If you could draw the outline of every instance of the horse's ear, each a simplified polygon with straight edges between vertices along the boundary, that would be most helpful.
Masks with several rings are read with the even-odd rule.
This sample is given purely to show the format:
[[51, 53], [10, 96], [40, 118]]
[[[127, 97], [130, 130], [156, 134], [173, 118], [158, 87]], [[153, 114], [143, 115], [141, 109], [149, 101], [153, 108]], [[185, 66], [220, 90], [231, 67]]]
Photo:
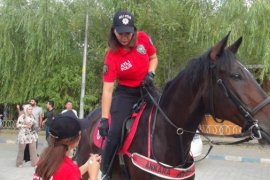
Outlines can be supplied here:
[[236, 54], [240, 45], [241, 45], [242, 39], [242, 37], [241, 37], [236, 41], [232, 44], [232, 45], [228, 47], [228, 51], [229, 49], [232, 53]]
[[225, 46], [226, 47], [229, 35], [230, 35], [230, 31], [222, 40], [213, 47], [211, 48], [210, 57], [213, 63], [214, 62], [215, 62], [217, 58], [221, 55], [224, 50]]

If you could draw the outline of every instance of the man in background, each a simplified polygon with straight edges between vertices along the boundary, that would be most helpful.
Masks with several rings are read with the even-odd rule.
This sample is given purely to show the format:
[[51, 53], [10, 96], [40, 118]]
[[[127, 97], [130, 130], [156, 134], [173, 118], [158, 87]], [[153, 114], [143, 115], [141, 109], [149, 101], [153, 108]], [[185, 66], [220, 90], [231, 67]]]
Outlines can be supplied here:
[[[38, 106], [38, 100], [34, 98], [33, 97], [30, 101], [30, 105], [32, 106], [32, 113], [36, 122], [34, 128], [37, 133], [38, 133], [42, 126], [42, 116], [43, 112], [42, 108]], [[37, 143], [36, 147], [38, 147], [38, 141], [37, 139]]]
[[48, 140], [47, 137], [48, 139], [50, 127], [52, 122], [57, 115], [57, 113], [54, 107], [54, 101], [49, 100], [46, 105], [47, 107], [47, 111], [44, 115], [43, 121], [42, 124], [43, 126], [45, 123], [46, 140]]
[[66, 101], [65, 105], [65, 109], [60, 113], [64, 113], [68, 111], [72, 111], [78, 119], [77, 111], [73, 109], [73, 106], [72, 101], [68, 100], [69, 101]]

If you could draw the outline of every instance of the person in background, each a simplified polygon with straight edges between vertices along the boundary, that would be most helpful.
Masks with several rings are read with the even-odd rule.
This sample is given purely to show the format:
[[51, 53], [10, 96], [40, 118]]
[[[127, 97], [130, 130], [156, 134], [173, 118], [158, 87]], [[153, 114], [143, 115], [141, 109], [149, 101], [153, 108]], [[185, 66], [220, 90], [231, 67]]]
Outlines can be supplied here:
[[43, 120], [44, 119], [42, 123], [42, 125], [45, 125], [46, 139], [46, 141], [49, 135], [50, 126], [55, 117], [56, 117], [57, 113], [54, 107], [54, 101], [50, 101], [52, 100], [48, 101], [46, 105], [47, 107], [47, 111], [44, 115], [44, 116]]
[[32, 167], [33, 166], [35, 166], [37, 161], [36, 144], [36, 142], [38, 138], [38, 136], [35, 130], [34, 131], [35, 124], [36, 122], [32, 113], [32, 106], [26, 104], [24, 114], [21, 115], [18, 119], [17, 124], [16, 122], [16, 127], [19, 128], [18, 139], [18, 152], [17, 156], [16, 165], [18, 167], [22, 167], [23, 163], [24, 153], [24, 151], [27, 143], [29, 145], [30, 157]]
[[[34, 128], [37, 133], [38, 134], [42, 126], [42, 116], [43, 112], [42, 108], [38, 106], [38, 100], [34, 98], [33, 97], [30, 101], [30, 105], [31, 105], [33, 109], [32, 111], [34, 118], [36, 122]], [[36, 147], [38, 147], [38, 139], [36, 142]]]
[[[101, 107], [102, 111], [102, 115], [99, 127], [99, 132], [102, 137], [108, 136], [105, 148], [102, 155], [102, 166], [101, 164], [102, 177], [107, 179], [110, 175], [109, 168], [109, 164], [113, 159], [113, 155], [120, 143], [122, 125], [125, 119], [131, 115], [133, 105], [143, 96], [147, 94], [145, 88], [148, 90], [154, 90], [153, 81], [158, 63], [155, 46], [153, 44], [150, 38], [145, 32], [137, 30], [134, 24], [134, 18], [132, 14], [125, 10], [120, 10], [114, 15], [113, 22], [109, 35], [108, 43], [109, 45], [109, 49], [106, 55], [103, 70], [103, 80], [102, 103]], [[112, 96], [114, 89], [115, 80], [119, 82], [115, 90], [114, 99]], [[109, 130], [108, 120], [110, 114], [111, 116], [111, 125]]]
[[23, 105], [21, 105], [17, 104], [16, 106], [18, 117], [20, 117], [24, 112], [24, 110]]
[[81, 179], [82, 175], [88, 172], [91, 180], [97, 180], [100, 166], [101, 157], [96, 154], [91, 154], [90, 157], [86, 163], [80, 167], [79, 167], [70, 159], [69, 155], [72, 149], [77, 146], [80, 140], [81, 136], [81, 128], [78, 120], [71, 111], [58, 115], [52, 122], [49, 132], [49, 136], [48, 139], [49, 143], [48, 147], [44, 149], [38, 161], [33, 180], [49, 180], [51, 179], [56, 180], [77, 180]]
[[34, 118], [35, 118], [36, 122], [36, 123], [35, 129], [38, 133], [42, 125], [42, 116], [43, 112], [42, 108], [38, 106], [38, 100], [34, 98], [33, 97], [30, 101], [30, 105], [32, 106], [33, 110], [32, 110]]
[[[17, 121], [19, 117], [23, 114], [24, 114], [25, 109], [23, 108], [27, 105], [28, 105], [30, 104], [25, 104], [25, 103], [21, 105], [17, 104], [16, 106], [17, 112], [17, 118], [18, 116]], [[30, 161], [30, 155], [29, 148], [29, 144], [26, 144], [26, 147], [25, 147], [23, 160], [26, 162]]]
[[1, 113], [0, 116], [0, 128], [2, 128], [2, 122], [4, 119], [4, 117]]
[[71, 111], [75, 114], [76, 118], [77, 116], [78, 118], [77, 111], [73, 109], [73, 105], [72, 101], [68, 100], [67, 100], [65, 104], [65, 109], [60, 113], [64, 113], [68, 111]]

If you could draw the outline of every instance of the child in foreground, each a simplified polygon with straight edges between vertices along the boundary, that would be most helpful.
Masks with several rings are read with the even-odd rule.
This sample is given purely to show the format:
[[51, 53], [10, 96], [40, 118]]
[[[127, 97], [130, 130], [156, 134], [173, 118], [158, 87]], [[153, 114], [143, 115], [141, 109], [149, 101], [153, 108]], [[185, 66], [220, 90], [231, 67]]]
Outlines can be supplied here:
[[91, 154], [89, 159], [83, 166], [79, 167], [73, 162], [69, 156], [73, 148], [77, 146], [80, 140], [81, 134], [81, 128], [78, 120], [75, 116], [68, 112], [58, 116], [52, 121], [51, 128], [49, 132], [49, 144], [48, 146], [41, 155], [39, 159], [33, 180], [80, 180], [87, 171], [91, 180], [97, 180], [100, 166], [100, 156], [96, 154]]

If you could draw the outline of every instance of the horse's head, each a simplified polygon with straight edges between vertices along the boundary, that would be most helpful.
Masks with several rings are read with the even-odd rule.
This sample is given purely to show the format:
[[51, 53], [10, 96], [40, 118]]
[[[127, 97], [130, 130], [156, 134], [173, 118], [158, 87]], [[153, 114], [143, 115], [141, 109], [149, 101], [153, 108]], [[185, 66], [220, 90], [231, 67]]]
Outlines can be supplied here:
[[209, 62], [209, 69], [207, 77], [209, 82], [206, 88], [209, 93], [204, 98], [205, 106], [209, 107], [207, 111], [215, 117], [229, 120], [238, 125], [245, 131], [249, 130], [253, 132], [256, 137], [260, 138], [260, 132], [262, 136], [261, 143], [266, 143], [270, 144], [270, 99], [256, 81], [252, 75], [237, 59], [236, 54], [238, 49], [242, 42], [242, 38], [240, 38], [230, 46], [226, 48], [226, 45], [228, 40], [229, 34], [228, 35], [207, 52], [204, 56]]

